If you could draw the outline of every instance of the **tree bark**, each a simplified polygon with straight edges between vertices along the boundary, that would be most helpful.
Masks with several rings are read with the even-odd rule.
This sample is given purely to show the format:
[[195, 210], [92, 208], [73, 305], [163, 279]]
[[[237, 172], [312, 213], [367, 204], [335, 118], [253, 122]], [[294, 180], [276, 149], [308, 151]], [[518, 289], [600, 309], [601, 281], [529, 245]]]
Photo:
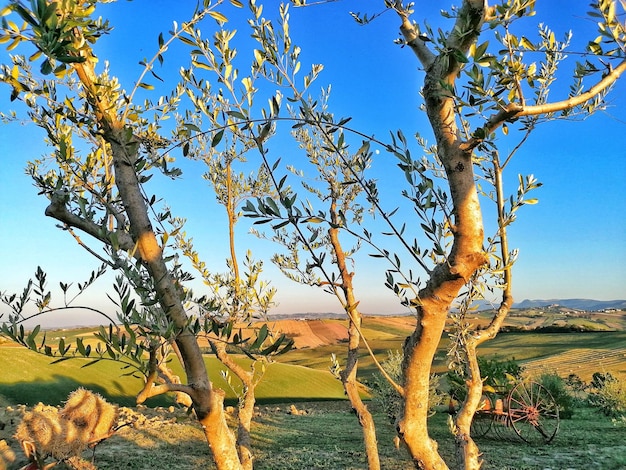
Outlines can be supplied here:
[[[360, 397], [357, 378], [356, 377], [358, 366], [358, 355], [359, 351], [361, 314], [353, 310], [352, 317], [349, 321], [349, 348], [346, 368], [342, 372], [341, 376], [345, 391], [362, 427], [364, 443], [369, 470], [380, 470], [380, 462], [375, 425], [373, 418], [367, 407]], [[358, 326], [355, 322], [359, 322]]]
[[136, 145], [125, 138], [126, 128], [105, 131], [105, 137], [111, 145], [116, 184], [128, 216], [132, 236], [136, 243], [142, 260], [155, 283], [159, 303], [168, 317], [180, 331], [175, 340], [181, 355], [188, 383], [192, 390], [190, 394], [197, 417], [203, 427], [208, 444], [213, 451], [214, 460], [218, 469], [229, 470], [241, 468], [232, 433], [228, 427], [223, 408], [224, 391], [214, 390], [209, 380], [202, 353], [195, 337], [187, 328], [188, 317], [180, 300], [180, 294], [162, 256], [162, 252], [153, 230], [134, 167], [136, 155], [132, 152]]
[[404, 414], [399, 423], [398, 433], [405, 442], [417, 464], [433, 469], [448, 468], [436, 451], [436, 443], [427, 437], [428, 397], [430, 374], [433, 359], [442, 335], [449, 309], [460, 290], [470, 279], [472, 275], [487, 259], [482, 247], [483, 239], [483, 224], [478, 196], [475, 185], [471, 153], [460, 149], [452, 100], [444, 96], [437, 73], [427, 73], [423, 92], [426, 102], [427, 112], [437, 140], [439, 157], [447, 174], [453, 203], [454, 224], [452, 228], [454, 239], [447, 263], [436, 266], [425, 288], [420, 291], [417, 301], [417, 327], [404, 346], [405, 403]]

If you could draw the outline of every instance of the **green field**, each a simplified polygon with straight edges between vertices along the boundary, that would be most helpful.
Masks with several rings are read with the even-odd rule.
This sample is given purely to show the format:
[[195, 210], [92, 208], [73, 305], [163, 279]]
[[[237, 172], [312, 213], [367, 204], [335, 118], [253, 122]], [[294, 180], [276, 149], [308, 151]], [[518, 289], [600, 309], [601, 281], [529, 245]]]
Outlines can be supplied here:
[[[500, 333], [495, 339], [483, 344], [479, 350], [480, 356], [505, 360], [514, 359], [522, 364], [532, 376], [545, 372], [556, 372], [564, 376], [575, 373], [585, 380], [589, 379], [594, 372], [612, 372], [626, 375], [626, 331], [621, 331], [608, 331], [553, 333], [517, 332]], [[401, 350], [404, 339], [409, 333], [409, 329], [397, 327], [390, 330], [388, 324], [374, 317], [365, 319], [367, 326], [363, 330], [369, 344], [379, 361], [386, 359], [388, 351]], [[311, 349], [304, 349], [291, 351], [278, 359], [282, 362], [301, 365], [322, 370], [329, 370], [331, 353], [336, 353], [340, 360], [346, 355], [346, 346], [336, 345], [329, 345]], [[447, 369], [446, 355], [448, 342], [447, 336], [444, 336], [435, 359], [434, 372], [445, 373]], [[362, 356], [359, 367], [362, 377], [366, 378], [376, 371], [374, 363], [363, 348]]]
[[[72, 390], [82, 386], [101, 394], [111, 401], [127, 406], [135, 404], [134, 398], [144, 383], [139, 379], [124, 375], [127, 371], [121, 369], [119, 364], [111, 361], [105, 361], [86, 367], [80, 367], [87, 362], [81, 359], [70, 360], [51, 365], [51, 358], [35, 353], [24, 348], [0, 347], [0, 362], [4, 369], [0, 377], [0, 396], [10, 403], [32, 405], [42, 401], [48, 404], [60, 404]], [[273, 363], [267, 365], [265, 376], [257, 389], [257, 396], [261, 402], [272, 402], [310, 400], [335, 400], [344, 398], [342, 384], [329, 373], [296, 365]], [[214, 358], [208, 356], [205, 360], [213, 383], [227, 392], [227, 401], [232, 402], [236, 401], [235, 391], [230, 388], [221, 373], [223, 366]], [[156, 397], [149, 400], [148, 405], [157, 406], [171, 404], [171, 398], [163, 397]], [[173, 365], [174, 372], [180, 374], [180, 368]], [[236, 378], [231, 382], [236, 385]]]
[[[135, 396], [142, 386], [142, 380], [124, 374], [129, 372], [113, 361], [105, 361], [83, 368], [85, 361], [79, 358], [51, 365], [51, 358], [38, 354], [5, 340], [0, 345], [0, 362], [4, 367], [0, 377], [0, 396], [13, 403], [33, 404], [42, 401], [57, 405], [73, 390], [79, 386], [87, 387], [122, 405], [133, 405]], [[588, 381], [594, 372], [611, 372], [617, 374], [626, 374], [626, 331], [599, 332], [551, 333], [517, 332], [501, 333], [493, 340], [484, 344], [478, 353], [486, 358], [515, 359], [523, 365], [528, 375], [538, 375], [544, 372], [556, 372], [564, 377], [573, 372]], [[345, 343], [340, 342], [312, 348], [297, 349], [277, 358], [276, 362], [267, 365], [264, 379], [256, 390], [259, 403], [272, 403], [305, 400], [322, 400], [345, 399], [340, 382], [329, 373], [331, 354], [335, 353], [341, 363], [346, 353]], [[404, 317], [393, 319], [381, 317], [367, 317], [362, 331], [378, 359], [384, 361], [389, 350], [399, 350], [411, 327], [411, 320]], [[225, 390], [230, 404], [236, 400], [236, 390], [231, 389], [222, 376], [223, 367], [215, 358], [207, 356], [205, 360], [212, 380], [216, 386]], [[67, 343], [81, 336], [85, 343], [92, 343], [92, 329], [78, 329], [45, 332], [49, 342], [54, 343], [62, 336]], [[447, 337], [444, 337], [435, 361], [435, 371], [442, 374], [447, 370], [446, 357]], [[365, 381], [376, 369], [373, 361], [363, 349], [359, 372]], [[155, 397], [148, 404], [153, 406], [170, 404], [168, 397]], [[323, 320], [329, 325], [345, 324], [340, 320]], [[171, 365], [175, 372], [180, 375], [181, 371], [174, 360]], [[231, 383], [236, 385], [237, 381], [234, 377]], [[249, 363], [247, 359], [240, 360]]]

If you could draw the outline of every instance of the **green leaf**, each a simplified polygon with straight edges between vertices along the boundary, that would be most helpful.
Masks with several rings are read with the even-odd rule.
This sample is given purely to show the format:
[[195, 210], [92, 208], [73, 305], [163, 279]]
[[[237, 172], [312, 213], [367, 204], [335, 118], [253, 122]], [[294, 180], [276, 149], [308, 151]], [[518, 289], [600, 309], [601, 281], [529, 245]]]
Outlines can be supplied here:
[[246, 120], [247, 118], [245, 115], [238, 111], [234, 110], [230, 111], [227, 111], [227, 114], [231, 116], [242, 120]]
[[470, 61], [469, 60], [465, 54], [461, 51], [457, 49], [452, 50], [452, 54], [455, 60], [460, 63], [467, 63]]
[[50, 63], [49, 59], [45, 59], [42, 63], [40, 67], [40, 70], [43, 75], [46, 75], [50, 74], [53, 70], [51, 63]]
[[13, 2], [13, 7], [17, 12], [20, 17], [29, 24], [34, 27], [40, 26], [36, 20], [27, 9], [26, 9], [21, 5], [19, 3], [15, 2], [14, 4]]
[[217, 146], [220, 142], [222, 140], [224, 133], [224, 129], [222, 129], [213, 136], [211, 143], [211, 147], [213, 148]]
[[250, 349], [258, 349], [263, 343], [266, 339], [268, 335], [269, 331], [267, 325], [263, 325], [259, 331], [257, 335], [257, 337], [253, 344], [250, 347]]
[[76, 337], [76, 348], [79, 353], [83, 356], [87, 356], [86, 351], [82, 338], [78, 337], [77, 339]]
[[209, 11], [208, 14], [217, 21], [223, 23], [227, 22], [228, 20], [222, 13], [215, 11]]
[[288, 220], [286, 220], [278, 224], [272, 225], [272, 229], [275, 230], [279, 230], [279, 229], [284, 227], [288, 225], [291, 222]]
[[185, 128], [196, 132], [201, 132], [201, 129], [196, 125], [192, 123], [185, 123], [183, 124]]

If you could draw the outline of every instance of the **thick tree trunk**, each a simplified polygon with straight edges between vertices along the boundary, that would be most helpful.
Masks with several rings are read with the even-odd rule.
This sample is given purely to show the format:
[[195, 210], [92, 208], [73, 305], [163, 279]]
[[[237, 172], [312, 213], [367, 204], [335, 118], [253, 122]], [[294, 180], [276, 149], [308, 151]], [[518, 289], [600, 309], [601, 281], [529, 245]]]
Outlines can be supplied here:
[[428, 436], [427, 427], [429, 382], [432, 363], [436, 350], [441, 338], [450, 306], [462, 288], [478, 268], [487, 260], [482, 248], [483, 236], [482, 217], [472, 169], [471, 153], [461, 151], [457, 140], [453, 106], [450, 100], [441, 99], [439, 83], [435, 89], [429, 89], [428, 78], [424, 90], [428, 111], [438, 143], [439, 155], [447, 174], [454, 206], [454, 242], [446, 263], [438, 265], [433, 271], [426, 287], [419, 292], [417, 323], [414, 333], [407, 339], [404, 349], [405, 403], [404, 414], [399, 423], [398, 431], [417, 464], [430, 469], [448, 468], [436, 451], [436, 445]]
[[232, 433], [228, 427], [223, 408], [224, 393], [220, 390], [214, 390], [209, 379], [204, 359], [196, 338], [187, 328], [188, 316], [182, 304], [179, 290], [167, 267], [160, 247], [152, 226], [135, 168], [138, 155], [139, 146], [130, 129], [125, 126], [117, 117], [115, 104], [109, 102], [100, 93], [96, 85], [98, 81], [93, 68], [94, 61], [87, 60], [83, 63], [72, 64], [83, 86], [87, 99], [92, 106], [100, 129], [106, 142], [110, 145], [115, 175], [114, 179], [128, 219], [131, 235], [142, 262], [148, 271], [155, 284], [156, 296], [163, 311], [179, 332], [175, 340], [182, 360], [194, 410], [199, 421], [203, 426], [208, 444], [213, 451], [214, 459], [219, 470], [236, 470], [241, 468]]
[[404, 441], [416, 467], [435, 470], [448, 468], [438, 452], [436, 442], [429, 437], [427, 424], [431, 366], [435, 353], [440, 341], [448, 310], [448, 304], [444, 299], [438, 306], [431, 298], [423, 298], [417, 327], [413, 334], [406, 341], [404, 347], [404, 390], [405, 394], [403, 412], [397, 424], [397, 431], [400, 438]]
[[453, 245], [445, 263], [440, 264], [432, 271], [426, 287], [421, 290], [417, 300], [417, 323], [415, 331], [407, 340], [404, 347], [405, 406], [403, 415], [398, 424], [398, 430], [417, 466], [429, 469], [448, 468], [438, 452], [436, 443], [428, 437], [427, 425], [429, 384], [432, 362], [443, 332], [449, 309], [456, 296], [472, 275], [487, 260], [482, 248], [483, 238], [482, 216], [474, 178], [471, 151], [462, 150], [453, 101], [442, 86], [442, 82], [454, 83], [456, 71], [450, 64], [450, 58], [440, 56], [430, 61], [425, 79], [423, 93], [427, 112], [437, 143], [439, 158], [446, 172], [453, 204], [453, 220], [449, 221], [454, 238]]
[[231, 470], [241, 468], [234, 443], [234, 438], [227, 424], [223, 408], [223, 392], [212, 388], [200, 348], [195, 337], [187, 328], [188, 317], [180, 299], [180, 294], [162, 256], [162, 252], [151, 224], [147, 209], [134, 167], [137, 153], [137, 144], [128, 136], [124, 127], [118, 129], [112, 128], [105, 131], [105, 139], [110, 142], [115, 173], [115, 179], [130, 225], [131, 234], [136, 243], [142, 260], [155, 283], [156, 293], [160, 304], [167, 316], [176, 326], [180, 332], [176, 338], [176, 344], [181, 355], [188, 382], [192, 389], [190, 394], [197, 417], [204, 429], [207, 441], [213, 452], [214, 458], [218, 469]]
[[242, 466], [237, 451], [235, 437], [226, 424], [226, 416], [224, 410], [224, 391], [219, 389], [214, 389], [210, 396], [210, 411], [202, 417], [198, 416], [198, 420], [202, 426], [206, 439], [211, 449], [216, 466], [218, 470], [242, 470]]

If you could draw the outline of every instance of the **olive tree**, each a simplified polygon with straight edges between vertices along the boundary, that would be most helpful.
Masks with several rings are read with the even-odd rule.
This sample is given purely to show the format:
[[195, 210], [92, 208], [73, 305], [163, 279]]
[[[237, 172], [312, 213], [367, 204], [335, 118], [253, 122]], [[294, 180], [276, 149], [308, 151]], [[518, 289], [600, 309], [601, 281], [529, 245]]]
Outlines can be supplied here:
[[[298, 127], [307, 126], [325, 136], [323, 146], [348, 173], [353, 168], [348, 185], [359, 184], [367, 200], [392, 229], [387, 234], [396, 237], [407, 250], [399, 256], [386, 248], [376, 248], [375, 255], [388, 259], [392, 266], [386, 273], [386, 283], [416, 315], [416, 328], [404, 344], [403, 382], [399, 391], [403, 398], [403, 410], [396, 427], [416, 466], [435, 469], [448, 467], [437, 450], [437, 443], [427, 436], [428, 399], [431, 365], [449, 317], [455, 321], [450, 362], [465, 368], [469, 392], [452, 425], [461, 468], [478, 468], [481, 464], [480, 454], [470, 435], [471, 420], [481, 401], [482, 383], [475, 349], [486, 340], [494, 337], [512, 305], [512, 263], [515, 257], [509, 248], [506, 229], [522, 205], [537, 202], [526, 194], [540, 185], [532, 176], [521, 177], [516, 195], [504, 198], [503, 171], [531, 132], [542, 121], [588, 114], [602, 108], [607, 93], [626, 68], [623, 26], [616, 1], [593, 2], [591, 16], [598, 20], [600, 35], [589, 42], [585, 61], [576, 65], [569, 96], [550, 101], [548, 95], [568, 45], [570, 35], [560, 42], [548, 27], [541, 25], [536, 37], [514, 35], [513, 24], [534, 14], [534, 1], [514, 0], [491, 6], [485, 1], [467, 0], [443, 15], [451, 24], [435, 30], [412, 21], [412, 4], [388, 0], [384, 1], [385, 11], [395, 13], [400, 21], [401, 45], [415, 54], [423, 72], [423, 109], [431, 125], [435, 145], [428, 146], [421, 130], [417, 140], [424, 150], [424, 159], [413, 159], [410, 144], [402, 131], [393, 132], [387, 144], [346, 126], [349, 119], [335, 120], [331, 114], [301, 100], [297, 111]], [[310, 254], [317, 231], [309, 239], [296, 227], [300, 224], [327, 222], [330, 233], [337, 229], [352, 233], [366, 243], [375, 244], [368, 229], [356, 234], [347, 218], [333, 218], [333, 211], [322, 212], [305, 204], [298, 205], [282, 178], [277, 187], [280, 196], [276, 202], [260, 200], [246, 208], [251, 217], [276, 220], [275, 231], [290, 223], [312, 261], [305, 265], [305, 274], [320, 268], [323, 257]], [[407, 219], [398, 220], [396, 208], [385, 209], [374, 179], [362, 176], [351, 155], [360, 155], [361, 163], [368, 160], [372, 143], [395, 155], [410, 187], [402, 194], [413, 203], [421, 227]], [[475, 330], [465, 315], [470, 303], [488, 287], [484, 277], [494, 276], [503, 298], [489, 326], [483, 330]], [[497, 232], [485, 242], [481, 196], [494, 201]], [[501, 159], [496, 140], [511, 135], [513, 130], [520, 132], [511, 152]], [[423, 283], [409, 270], [400, 269], [408, 258], [427, 275]], [[433, 244], [428, 248], [408, 238], [420, 231]], [[288, 261], [278, 256], [279, 265], [294, 268], [299, 255], [293, 251]], [[383, 14], [354, 15], [361, 25]], [[340, 270], [341, 250], [332, 246], [334, 261]], [[349, 145], [359, 146], [358, 152], [350, 154]], [[460, 314], [451, 309], [459, 299]], [[342, 178], [338, 172], [332, 182], [340, 184]], [[332, 201], [332, 189], [323, 196]], [[363, 139], [357, 144], [347, 136]], [[306, 2], [293, 2], [298, 6], [306, 6]], [[484, 188], [485, 183], [492, 185], [491, 191]], [[276, 238], [285, 244], [279, 233]]]
[[[115, 283], [119, 327], [101, 328], [96, 336], [103, 346], [93, 350], [79, 339], [72, 353], [70, 345], [60, 344], [56, 351], [47, 345], [34, 343], [39, 329], [24, 332], [25, 304], [33, 298], [39, 314], [52, 310], [43, 272], [39, 270], [32, 298], [32, 282], [21, 296], [2, 295], [12, 311], [2, 331], [27, 347], [60, 359], [75, 355], [100, 360], [121, 360], [146, 376], [145, 386], [136, 399], [140, 402], [159, 393], [175, 392], [187, 395], [219, 469], [252, 468], [248, 433], [259, 373], [246, 371], [230, 360], [224, 346], [228, 342], [253, 354], [267, 355], [288, 349], [290, 342], [283, 336], [273, 337], [265, 326], [256, 337], [247, 337], [234, 331], [235, 321], [250, 321], [256, 313], [266, 313], [274, 292], [258, 280], [262, 265], [247, 257], [247, 273], [241, 274], [232, 242], [227, 275], [220, 276], [203, 265], [183, 229], [183, 221], [173, 216], [167, 206], [160, 207], [158, 195], [149, 196], [147, 183], [156, 171], [174, 179], [181, 174], [179, 169], [172, 167], [174, 149], [182, 149], [183, 156], [205, 154], [210, 174], [219, 170], [201, 138], [189, 140], [189, 132], [197, 129], [194, 111], [184, 120], [183, 99], [188, 96], [194, 106], [193, 85], [198, 83], [191, 69], [185, 70], [170, 94], [139, 103], [139, 90], [153, 90], [148, 80], [160, 80], [154, 65], [163, 63], [166, 50], [178, 41], [201, 50], [207, 45], [200, 37], [200, 23], [217, 31], [216, 36], [227, 40], [229, 34], [221, 27], [227, 19], [217, 8], [227, 6], [227, 2], [205, 2], [196, 9], [188, 22], [175, 26], [166, 39], [162, 33], [155, 42], [156, 55], [141, 62], [144, 71], [128, 92], [95, 56], [94, 44], [111, 29], [108, 22], [94, 16], [98, 1], [56, 2], [33, 0], [28, 6], [16, 0], [4, 8], [0, 41], [10, 50], [32, 47], [30, 56], [12, 55], [10, 64], [2, 64], [0, 80], [11, 87], [11, 100], [21, 99], [29, 111], [29, 119], [46, 132], [52, 155], [29, 163], [28, 171], [41, 193], [50, 200], [45, 214], [55, 219], [83, 246], [110, 268], [121, 272]], [[227, 423], [223, 404], [225, 393], [210, 382], [198, 338], [207, 334], [217, 356], [242, 379], [245, 394], [237, 442]], [[246, 190], [244, 180], [227, 173], [225, 180], [213, 180], [218, 198], [226, 206], [229, 223], [225, 225], [232, 241], [236, 217], [235, 206]], [[195, 297], [186, 285], [192, 276], [182, 266], [182, 257], [186, 255], [212, 289], [207, 296]], [[166, 365], [171, 347], [186, 372], [184, 382], [171, 375]], [[206, 102], [214, 101], [214, 112], [219, 113], [219, 93], [208, 94]], [[163, 122], [170, 117], [179, 118], [177, 127], [169, 129]], [[220, 157], [231, 169], [232, 159], [227, 148]], [[216, 148], [222, 134], [214, 132], [209, 145]], [[98, 250], [80, 235], [86, 235], [102, 247]], [[22, 26], [11, 20], [17, 15], [23, 22]], [[232, 6], [242, 8], [241, 2], [231, 0]], [[78, 288], [82, 292], [94, 279]], [[203, 62], [192, 56], [194, 66]], [[70, 284], [60, 285], [66, 293]], [[212, 45], [206, 53], [213, 56]]]
[[[367, 460], [369, 469], [380, 469], [380, 463], [374, 419], [361, 397], [362, 386], [357, 378], [361, 343], [366, 340], [362, 335], [363, 316], [359, 308], [359, 298], [353, 282], [354, 270], [354, 256], [359, 248], [359, 243], [349, 248], [344, 248], [351, 240], [344, 237], [349, 225], [359, 225], [363, 220], [367, 202], [362, 198], [363, 188], [355, 181], [354, 174], [361, 176], [369, 165], [371, 155], [364, 157], [362, 150], [352, 154], [337, 147], [337, 139], [343, 139], [343, 132], [329, 133], [315, 126], [311, 126], [294, 114], [295, 125], [292, 133], [313, 168], [314, 178], [293, 166], [289, 167], [296, 177], [303, 178], [301, 183], [315, 203], [310, 202], [285, 219], [275, 213], [273, 218], [267, 218], [271, 210], [261, 198], [256, 206], [251, 200], [243, 207], [246, 215], [261, 222], [281, 219], [273, 225], [273, 236], [254, 230], [259, 237], [269, 239], [283, 247], [284, 252], [275, 254], [271, 259], [290, 280], [306, 285], [315, 286], [336, 297], [348, 320], [348, 346], [345, 369], [335, 359], [330, 368], [342, 382], [345, 392], [362, 428]], [[283, 201], [297, 198], [294, 188], [287, 188], [281, 194]], [[326, 111], [328, 91], [318, 101], [321, 111]], [[373, 360], [384, 373], [371, 350]], [[312, 111], [316, 104], [307, 102]], [[282, 188], [276, 179], [276, 188]], [[314, 205], [319, 211], [310, 210]]]
[[[404, 45], [411, 49], [424, 70], [423, 102], [436, 142], [437, 156], [445, 172], [452, 208], [448, 227], [454, 241], [442, 261], [435, 266], [417, 298], [417, 327], [405, 344], [404, 387], [405, 395], [403, 416], [398, 423], [398, 431], [418, 464], [430, 468], [442, 468], [446, 466], [436, 450], [436, 444], [427, 437], [427, 388], [429, 368], [452, 304], [461, 290], [486, 263], [483, 221], [474, 167], [478, 158], [491, 155], [494, 166], [493, 177], [498, 179], [501, 167], [495, 152], [495, 133], [517, 127], [523, 130], [533, 127], [539, 118], [548, 119], [578, 111], [589, 112], [597, 108], [611, 86], [626, 68], [624, 57], [624, 25], [616, 13], [617, 3], [608, 1], [595, 2], [593, 15], [599, 19], [601, 35], [589, 44], [591, 57], [606, 54], [616, 62], [609, 70], [589, 60], [577, 66], [570, 96], [550, 102], [546, 84], [552, 80], [567, 41], [557, 41], [549, 28], [540, 29], [538, 42], [514, 35], [509, 28], [517, 20], [533, 13], [534, 1], [518, 0], [491, 6], [485, 1], [467, 0], [449, 14], [453, 24], [448, 32], [438, 35], [411, 22], [411, 7], [398, 2], [386, 2], [400, 17]], [[456, 439], [468, 468], [477, 468], [480, 464], [478, 451], [470, 436], [470, 421], [480, 401], [481, 381], [476, 365], [472, 364], [468, 398], [457, 420]], [[475, 346], [495, 334], [502, 317], [512, 302], [510, 291], [506, 291], [500, 312], [487, 330], [474, 333], [467, 342], [468, 357], [474, 355]], [[530, 51], [544, 52], [540, 63], [525, 60]], [[485, 39], [491, 30], [498, 45], [498, 51], [492, 51]], [[582, 81], [589, 74], [596, 79], [592, 86], [585, 88]]]

